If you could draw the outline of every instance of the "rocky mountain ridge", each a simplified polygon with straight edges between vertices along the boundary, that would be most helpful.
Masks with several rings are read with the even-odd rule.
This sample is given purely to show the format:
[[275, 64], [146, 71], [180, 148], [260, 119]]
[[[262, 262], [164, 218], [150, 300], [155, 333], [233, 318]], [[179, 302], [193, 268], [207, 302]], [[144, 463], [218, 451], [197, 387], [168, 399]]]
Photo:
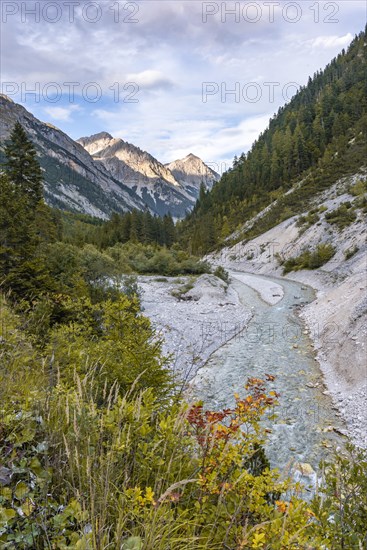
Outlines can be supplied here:
[[[3, 157], [3, 145], [17, 120], [21, 123], [38, 150], [40, 163], [44, 171], [45, 200], [51, 205], [66, 210], [84, 213], [106, 219], [114, 212], [125, 212], [133, 209], [148, 210], [153, 214], [160, 215], [171, 213], [173, 217], [180, 218], [192, 209], [199, 194], [201, 181], [199, 172], [181, 173], [181, 180], [177, 179], [172, 171], [148, 153], [119, 138], [113, 138], [107, 131], [75, 141], [66, 134], [51, 124], [40, 121], [22, 106], [14, 102], [7, 96], [0, 94], [0, 136], [2, 144], [0, 151], [0, 162]], [[212, 171], [211, 178], [203, 181], [209, 188], [220, 176]], [[211, 170], [199, 159], [196, 167], [204, 173]]]
[[201, 184], [204, 184], [205, 188], [211, 190], [215, 182], [219, 179], [218, 175], [211, 167], [206, 164], [198, 157], [191, 153], [182, 159], [179, 159], [164, 165], [170, 171], [176, 179], [193, 198], [197, 199]]
[[176, 217], [181, 217], [192, 208], [199, 194], [201, 182], [209, 189], [219, 179], [218, 175], [208, 167], [197, 157], [191, 156], [197, 159], [194, 166], [188, 165], [185, 161], [188, 157], [179, 161], [183, 169], [179, 172], [179, 177], [170, 169], [170, 165], [164, 165], [147, 152], [120, 138], [115, 138], [106, 132], [102, 132], [88, 137], [83, 137], [77, 140], [93, 158], [95, 162], [100, 164], [113, 175], [115, 179], [126, 185], [140, 198], [144, 201], [152, 212], [162, 215], [169, 211]]

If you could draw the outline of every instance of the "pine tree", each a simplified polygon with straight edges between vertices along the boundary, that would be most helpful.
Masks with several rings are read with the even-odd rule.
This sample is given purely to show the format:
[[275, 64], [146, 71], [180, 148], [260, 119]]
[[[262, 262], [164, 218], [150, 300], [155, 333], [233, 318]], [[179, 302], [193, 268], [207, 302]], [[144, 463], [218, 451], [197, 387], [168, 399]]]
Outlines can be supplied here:
[[42, 286], [47, 286], [45, 276], [45, 266], [38, 252], [40, 241], [35, 214], [30, 210], [28, 198], [24, 197], [21, 190], [11, 182], [6, 174], [1, 174], [0, 179], [0, 275], [2, 289], [12, 291], [14, 297], [25, 297], [29, 295], [38, 293]]
[[130, 240], [134, 242], [141, 242], [142, 236], [142, 221], [137, 210], [133, 210], [131, 214]]
[[21, 221], [22, 217], [18, 220], [18, 213], [20, 209], [23, 215], [22, 204], [14, 186], [5, 174], [0, 174], [0, 267], [1, 279], [7, 276], [16, 262], [16, 256], [20, 253], [21, 235], [19, 224], [18, 222]]
[[163, 218], [164, 244], [168, 247], [171, 247], [175, 240], [175, 226], [172, 218], [170, 214], [166, 214]]
[[12, 291], [15, 297], [25, 297], [47, 291], [50, 283], [40, 249], [41, 242], [56, 239], [56, 225], [50, 210], [44, 203], [42, 197], [42, 174], [40, 166], [36, 158], [36, 152], [32, 144], [28, 139], [23, 127], [17, 122], [11, 134], [10, 139], [5, 149], [6, 159], [4, 166], [4, 172], [0, 178], [0, 263], [1, 283], [4, 288]]
[[29, 140], [25, 131], [19, 122], [17, 122], [10, 136], [10, 140], [7, 144], [4, 151], [7, 160], [4, 166], [5, 172], [9, 179], [9, 181], [20, 188], [22, 193], [28, 199], [29, 207], [34, 208], [43, 198], [42, 173], [41, 168], [36, 158], [37, 153], [31, 141]]

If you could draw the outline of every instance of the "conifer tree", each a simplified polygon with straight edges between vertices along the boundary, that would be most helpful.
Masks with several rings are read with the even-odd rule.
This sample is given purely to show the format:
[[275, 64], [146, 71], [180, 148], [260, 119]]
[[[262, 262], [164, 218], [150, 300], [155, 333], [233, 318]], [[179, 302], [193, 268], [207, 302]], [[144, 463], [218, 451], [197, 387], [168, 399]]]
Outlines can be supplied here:
[[40, 166], [36, 158], [36, 151], [21, 125], [17, 122], [5, 147], [6, 161], [4, 165], [4, 172], [0, 178], [0, 270], [2, 287], [13, 292], [16, 297], [25, 297], [48, 289], [48, 281], [44, 262], [39, 252], [40, 243], [44, 240], [50, 240], [56, 228], [49, 209], [44, 203], [42, 197], [42, 174]]
[[175, 240], [175, 226], [172, 218], [170, 214], [168, 214], [163, 217], [164, 242], [164, 243], [167, 247], [171, 247]]
[[7, 160], [4, 166], [5, 170], [10, 182], [19, 187], [24, 197], [28, 199], [29, 207], [34, 208], [42, 199], [43, 194], [42, 181], [42, 171], [36, 157], [37, 153], [32, 143], [28, 138], [26, 132], [19, 122], [17, 122], [10, 136], [10, 140], [5, 148], [5, 155]]

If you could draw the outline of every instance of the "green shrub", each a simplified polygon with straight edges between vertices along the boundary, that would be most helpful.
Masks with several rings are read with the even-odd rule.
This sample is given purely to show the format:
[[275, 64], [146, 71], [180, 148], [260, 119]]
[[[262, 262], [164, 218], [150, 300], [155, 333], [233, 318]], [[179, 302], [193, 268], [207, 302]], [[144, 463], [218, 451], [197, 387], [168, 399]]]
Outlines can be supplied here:
[[320, 267], [326, 263], [335, 255], [336, 249], [330, 244], [319, 244], [314, 252], [311, 253], [308, 266], [310, 269], [314, 269]]
[[229, 281], [229, 273], [221, 266], [217, 266], [213, 273], [216, 277], [217, 277], [221, 279], [225, 282], [228, 283]]
[[329, 224], [337, 226], [340, 231], [352, 223], [356, 220], [357, 216], [350, 202], [349, 201], [343, 203], [336, 209], [332, 211], [325, 214], [325, 218]]
[[350, 259], [352, 257], [359, 251], [359, 248], [356, 244], [354, 247], [348, 248], [348, 249], [344, 251], [344, 255], [346, 260]]
[[304, 231], [311, 226], [315, 224], [319, 221], [320, 218], [318, 214], [318, 210], [314, 210], [310, 210], [306, 216], [300, 216], [297, 220], [296, 224], [298, 227], [302, 227]]
[[275, 225], [280, 223], [294, 216], [297, 213], [290, 207], [285, 207], [281, 212], [277, 220]]
[[135, 298], [131, 299], [121, 294], [117, 300], [94, 304], [89, 300], [70, 301], [66, 306], [70, 308], [71, 321], [52, 329], [46, 353], [53, 357], [53, 367], [55, 372], [67, 387], [73, 386], [75, 373], [82, 378], [92, 369], [97, 384], [96, 391], [98, 396], [106, 383], [110, 388], [115, 382], [120, 392], [127, 392], [134, 384], [137, 390], [149, 387], [154, 387], [157, 395], [165, 395], [171, 383], [171, 377], [164, 359], [161, 355], [161, 342], [156, 336], [149, 319], [141, 315], [139, 301]]
[[356, 197], [357, 198], [353, 201], [353, 205], [355, 209], [362, 209], [362, 210], [365, 214], [367, 211], [367, 196], [365, 193], [364, 195], [360, 195]]
[[47, 245], [44, 249], [44, 253], [49, 273], [54, 282], [55, 291], [65, 294], [77, 296], [93, 296], [94, 300], [102, 299], [109, 295], [116, 295], [112, 289], [111, 283], [116, 277], [119, 272], [116, 262], [111, 256], [98, 250], [95, 246], [88, 244], [82, 248], [63, 242], [58, 242]]
[[315, 269], [322, 266], [330, 260], [335, 254], [336, 250], [331, 244], [320, 243], [314, 251], [305, 250], [297, 257], [290, 258], [283, 262], [283, 275], [291, 271], [297, 271], [303, 269]]
[[302, 215], [297, 218], [296, 225], [297, 227], [301, 227], [305, 224], [307, 220], [306, 221], [306, 216], [305, 216]]
[[324, 474], [320, 495], [315, 497], [312, 503], [312, 507], [317, 523], [317, 528], [327, 541], [326, 547], [336, 549], [360, 549], [365, 548], [367, 537], [367, 456], [365, 451], [357, 449], [348, 443], [345, 450], [334, 456], [334, 461], [328, 461], [323, 464]]
[[349, 192], [354, 196], [360, 196], [367, 192], [367, 179], [364, 180], [360, 179], [353, 185], [349, 188]]
[[209, 272], [209, 265], [198, 258], [190, 254], [175, 247], [168, 249], [164, 247], [134, 243], [128, 243], [124, 244], [118, 244], [109, 249], [105, 252], [112, 257], [116, 263], [117, 268], [122, 272], [129, 273], [133, 272], [143, 274], [160, 274], [166, 276], [174, 276], [188, 274], [200, 274]]
[[114, 261], [108, 254], [101, 252], [94, 246], [89, 244], [84, 246], [80, 251], [80, 262], [83, 274], [84, 277], [88, 284], [93, 286], [98, 285], [104, 285], [108, 279], [114, 277], [116, 274], [116, 269]]
[[[137, 277], [133, 275], [127, 275], [123, 277], [122, 283], [122, 292], [130, 299], [137, 299], [140, 305], [142, 294], [140, 287], [139, 288]], [[166, 279], [161, 279], [164, 281]]]

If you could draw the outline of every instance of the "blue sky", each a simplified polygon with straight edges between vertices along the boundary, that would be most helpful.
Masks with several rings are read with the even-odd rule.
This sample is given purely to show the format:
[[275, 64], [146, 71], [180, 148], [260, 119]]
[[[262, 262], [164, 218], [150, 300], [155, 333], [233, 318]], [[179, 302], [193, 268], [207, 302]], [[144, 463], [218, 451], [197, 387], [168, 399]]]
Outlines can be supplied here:
[[105, 130], [146, 150], [165, 163], [193, 152], [220, 171], [231, 163], [234, 155], [247, 151], [260, 132], [266, 128], [268, 120], [316, 70], [322, 68], [364, 28], [366, 17], [365, 0], [279, 2], [203, 2], [195, 0], [137, 0], [130, 2], [112, 0], [32, 1], [3, 0], [1, 52], [2, 91], [44, 121], [50, 122], [75, 138]]

